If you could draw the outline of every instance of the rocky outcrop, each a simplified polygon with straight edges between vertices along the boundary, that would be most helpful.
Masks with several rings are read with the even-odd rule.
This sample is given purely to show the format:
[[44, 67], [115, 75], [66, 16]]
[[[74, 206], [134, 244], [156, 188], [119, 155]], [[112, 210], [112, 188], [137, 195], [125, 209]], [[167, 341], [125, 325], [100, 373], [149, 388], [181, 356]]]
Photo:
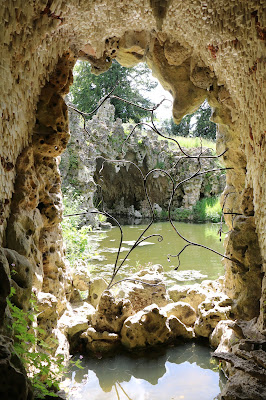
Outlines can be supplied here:
[[223, 367], [229, 377], [228, 381], [222, 391], [221, 395], [223, 399], [229, 400], [233, 398], [247, 399], [253, 399], [264, 400], [266, 392], [265, 390], [266, 370], [265, 345], [265, 336], [258, 333], [255, 326], [256, 318], [248, 322], [240, 321], [223, 321], [219, 322], [212, 334], [210, 340], [212, 346], [216, 349], [213, 354], [223, 365]]
[[[63, 312], [71, 291], [63, 258], [61, 234], [59, 225], [61, 210], [60, 183], [56, 158], [67, 143], [67, 115], [62, 96], [68, 89], [69, 79], [74, 57], [80, 56], [90, 61], [97, 73], [106, 71], [115, 57], [128, 66], [146, 60], [165, 88], [172, 91], [175, 97], [173, 111], [176, 121], [199, 105], [205, 96], [215, 110], [213, 120], [219, 124], [218, 151], [228, 149], [224, 157], [225, 164], [233, 169], [227, 172], [227, 209], [248, 217], [244, 223], [237, 223], [238, 229], [249, 232], [253, 245], [255, 232], [258, 236], [258, 244], [250, 246], [250, 252], [256, 251], [262, 265], [257, 262], [250, 266], [251, 256], [245, 257], [247, 244], [241, 239], [239, 256], [239, 239], [230, 233], [228, 243], [233, 253], [242, 259], [236, 269], [233, 264], [228, 264], [225, 285], [234, 295], [235, 312], [245, 318], [258, 317], [256, 328], [265, 334], [266, 326], [266, 273], [265, 255], [266, 247], [265, 220], [265, 137], [263, 116], [265, 109], [263, 89], [265, 25], [263, 3], [250, 0], [246, 2], [209, 0], [203, 2], [191, 1], [144, 2], [123, 0], [119, 2], [97, 0], [93, 2], [61, 1], [36, 2], [30, 1], [25, 4], [17, 0], [11, 4], [5, 1], [0, 10], [1, 18], [1, 100], [2, 124], [0, 128], [0, 229], [1, 245], [27, 258], [32, 265], [33, 285], [43, 292], [53, 294], [57, 299], [56, 316]], [[1, 391], [5, 397], [27, 399], [26, 378], [17, 373], [10, 363], [1, 361], [1, 377], [7, 377], [10, 384], [2, 381]], [[4, 317], [10, 282], [6, 272], [6, 260], [1, 265], [1, 297], [0, 301], [1, 321]], [[253, 285], [251, 290], [258, 293], [243, 303], [242, 288], [246, 294], [249, 282]], [[56, 324], [57, 316], [48, 328], [46, 320], [40, 321], [50, 336]], [[237, 390], [233, 398], [246, 398], [247, 394]], [[234, 230], [235, 221], [227, 217], [230, 229]], [[230, 286], [230, 268], [234, 271], [233, 285]], [[237, 374], [231, 378], [236, 388]], [[250, 398], [256, 398], [257, 394], [253, 391]]]
[[166, 313], [159, 309], [159, 307], [155, 305], [148, 306], [131, 317], [127, 318], [121, 330], [121, 341], [123, 345], [129, 348], [133, 348], [144, 347], [149, 345], [153, 346], [159, 344], [164, 343], [179, 336], [187, 338], [193, 338], [193, 332], [188, 329], [179, 319], [174, 316], [167, 317]]
[[[167, 291], [163, 278], [161, 266], [156, 265], [142, 270], [131, 277], [114, 285], [109, 290], [100, 282], [92, 280], [92, 288], [96, 282], [96, 289], [98, 296], [96, 308], [92, 307], [89, 303], [94, 300], [92, 295], [82, 302], [73, 304], [71, 313], [67, 310], [59, 321], [60, 326], [68, 326], [67, 333], [72, 348], [79, 348], [84, 345], [87, 351], [100, 353], [112, 350], [121, 344], [129, 349], [155, 345], [161, 343], [167, 343], [180, 338], [187, 340], [197, 337], [210, 337], [220, 320], [225, 321], [230, 320], [233, 301], [221, 292], [221, 284], [217, 281], [207, 281], [188, 287], [177, 285]], [[75, 321], [73, 311], [80, 317]], [[83, 306], [87, 311], [86, 317], [83, 311]], [[175, 302], [171, 299], [180, 299]], [[79, 322], [80, 318], [84, 322]]]
[[[71, 138], [66, 150], [62, 155], [60, 169], [65, 190], [77, 191], [83, 199], [84, 208], [92, 208], [101, 202], [101, 195], [103, 195], [105, 208], [111, 215], [135, 219], [150, 217], [151, 211], [145, 194], [143, 177], [150, 171], [156, 169], [147, 180], [147, 190], [154, 212], [159, 218], [163, 215], [162, 211], [167, 211], [172, 191], [172, 186], [167, 174], [171, 175], [177, 184], [192, 175], [199, 168], [197, 160], [193, 159], [179, 160], [184, 155], [174, 142], [160, 139], [158, 135], [151, 130], [142, 131], [137, 128], [127, 142], [126, 140], [127, 134], [133, 130], [133, 125], [127, 126], [123, 125], [121, 120], [114, 121], [114, 106], [107, 100], [97, 113], [86, 125], [86, 131], [81, 127], [79, 118], [74, 112], [70, 110], [70, 124]], [[220, 195], [224, 188], [225, 182], [225, 176], [222, 171], [214, 174], [200, 175], [181, 185], [176, 192], [172, 204], [172, 209], [191, 209], [200, 198]], [[220, 167], [217, 159], [204, 159], [201, 163], [202, 171]], [[194, 148], [188, 149], [183, 150], [194, 155], [199, 153], [199, 149]], [[208, 156], [214, 155], [211, 149], [203, 148], [204, 154]], [[85, 219], [87, 223], [92, 223], [94, 216], [89, 214]], [[108, 162], [107, 160], [126, 160], [126, 162]], [[95, 183], [101, 186], [101, 193]], [[175, 166], [178, 160], [178, 167]]]

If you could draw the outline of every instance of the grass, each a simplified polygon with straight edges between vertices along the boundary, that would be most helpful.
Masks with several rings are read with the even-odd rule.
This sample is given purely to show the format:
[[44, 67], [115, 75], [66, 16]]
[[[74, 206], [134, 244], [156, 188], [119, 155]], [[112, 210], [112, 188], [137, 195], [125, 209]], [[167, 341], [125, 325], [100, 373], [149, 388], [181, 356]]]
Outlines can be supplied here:
[[[194, 222], [198, 223], [207, 222], [220, 222], [222, 214], [222, 211], [219, 198], [217, 197], [213, 197], [209, 198], [200, 199], [196, 204], [192, 209], [193, 210], [182, 208], [177, 208], [171, 212], [172, 219], [175, 221], [184, 222]], [[155, 215], [157, 220], [168, 220], [168, 214], [167, 210], [163, 210]]]
[[212, 198], [206, 198], [199, 200], [195, 206], [193, 207], [193, 211], [194, 219], [198, 222], [206, 222], [204, 221], [219, 222], [220, 220], [222, 215], [222, 211], [220, 203], [219, 198], [215, 197], [210, 197]]
[[[188, 148], [196, 148], [201, 146], [201, 141], [199, 137], [188, 137], [176, 136], [172, 136], [173, 139], [177, 140], [181, 147]], [[210, 148], [216, 152], [216, 145], [215, 141], [210, 140], [202, 138], [202, 146]], [[165, 139], [159, 136], [158, 137], [159, 140], [166, 140], [172, 144], [172, 146], [176, 147], [176, 145], [174, 141], [170, 139]]]

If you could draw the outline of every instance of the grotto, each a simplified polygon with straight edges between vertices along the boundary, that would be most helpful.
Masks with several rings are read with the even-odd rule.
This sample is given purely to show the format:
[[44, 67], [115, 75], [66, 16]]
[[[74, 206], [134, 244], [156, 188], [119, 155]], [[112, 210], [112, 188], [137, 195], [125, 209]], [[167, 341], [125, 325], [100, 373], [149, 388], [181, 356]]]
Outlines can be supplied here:
[[[131, 347], [127, 333], [132, 332], [138, 312], [144, 312], [141, 318], [159, 317], [168, 321], [174, 333], [188, 338], [197, 333], [209, 338], [218, 358], [225, 363], [229, 378], [220, 399], [265, 399], [266, 361], [265, 351], [266, 335], [266, 225], [265, 130], [265, 94], [263, 90], [263, 78], [265, 74], [265, 10], [263, 1], [209, 0], [92, 0], [30, 0], [26, 3], [21, 0], [9, 0], [1, 3], [1, 114], [2, 118], [0, 148], [0, 245], [0, 398], [6, 400], [29, 400], [33, 398], [32, 390], [21, 361], [13, 350], [13, 336], [10, 309], [7, 298], [14, 287], [12, 302], [25, 312], [29, 308], [31, 293], [35, 293], [39, 311], [36, 323], [41, 330], [40, 334], [51, 350], [60, 352], [54, 339], [58, 340], [66, 358], [69, 346], [64, 332], [62, 319], [69, 308], [74, 289], [72, 273], [65, 262], [61, 224], [63, 210], [59, 159], [69, 140], [68, 113], [64, 98], [72, 82], [72, 70], [77, 59], [89, 61], [95, 74], [106, 72], [115, 58], [122, 66], [130, 67], [145, 61], [164, 88], [173, 94], [173, 117], [177, 124], [185, 114], [194, 112], [206, 98], [213, 109], [212, 119], [217, 125], [217, 147], [219, 154], [224, 151], [223, 162], [228, 169], [226, 176], [226, 186], [222, 196], [227, 198], [227, 208], [236, 215], [232, 222], [230, 214], [225, 218], [230, 231], [225, 240], [225, 276], [222, 283], [223, 298], [218, 305], [216, 301], [197, 303], [195, 329], [172, 316], [168, 305], [144, 304], [145, 310], [139, 308], [139, 302], [134, 305], [136, 314], [132, 316], [128, 299], [115, 299], [105, 290], [92, 321], [94, 326], [87, 329], [84, 336], [113, 341], [117, 340], [120, 330], [126, 346]], [[210, 324], [205, 311], [219, 306], [226, 308], [230, 305], [230, 310], [225, 316]], [[105, 319], [104, 310], [111, 305], [117, 314], [122, 308], [124, 320], [118, 317], [110, 329], [110, 319]], [[166, 315], [158, 307], [168, 307]], [[151, 345], [154, 339], [152, 335], [147, 340]], [[144, 332], [139, 334], [139, 346]], [[89, 304], [84, 313], [94, 306]]]

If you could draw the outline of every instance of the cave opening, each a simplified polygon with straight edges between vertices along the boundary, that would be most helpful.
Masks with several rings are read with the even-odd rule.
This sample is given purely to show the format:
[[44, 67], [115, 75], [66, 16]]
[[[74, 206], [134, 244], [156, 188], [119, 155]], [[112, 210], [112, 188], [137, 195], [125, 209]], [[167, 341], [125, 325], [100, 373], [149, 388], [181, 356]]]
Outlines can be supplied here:
[[[74, 304], [78, 290], [88, 286], [85, 272], [80, 280], [75, 278], [65, 260], [61, 229], [62, 209], [61, 189], [57, 158], [65, 148], [68, 140], [67, 106], [64, 101], [71, 79], [71, 71], [76, 59], [81, 57], [92, 62], [96, 71], [106, 71], [113, 57], [128, 66], [147, 58], [149, 66], [173, 95], [174, 119], [178, 121], [202, 103], [208, 91], [208, 101], [214, 109], [213, 119], [219, 125], [217, 139], [218, 153], [228, 149], [223, 158], [227, 168], [226, 186], [222, 201], [226, 200], [225, 214], [229, 227], [226, 243], [226, 254], [236, 262], [225, 259], [225, 277], [222, 284], [226, 297], [219, 306], [203, 300], [196, 309], [202, 326], [208, 321], [207, 311], [228, 307], [230, 317], [218, 322], [211, 335], [206, 331], [219, 358], [227, 368], [229, 379], [222, 391], [222, 397], [227, 399], [233, 390], [235, 398], [265, 398], [264, 378], [265, 316], [265, 256], [265, 139], [263, 123], [263, 43], [265, 39], [263, 6], [252, 0], [244, 4], [190, 1], [186, 3], [178, 1], [133, 3], [124, 0], [120, 2], [98, 1], [89, 4], [72, 0], [67, 3], [55, 1], [27, 3], [22, 12], [18, 1], [14, 7], [7, 2], [0, 8], [3, 19], [1, 40], [2, 102], [3, 100], [0, 149], [1, 161], [0, 165], [1, 195], [0, 203], [1, 271], [1, 393], [9, 399], [30, 399], [32, 395], [23, 366], [14, 355], [14, 345], [19, 352], [19, 344], [26, 346], [20, 354], [21, 359], [29, 354], [26, 340], [19, 341], [9, 327], [11, 303], [7, 306], [6, 298], [9, 292], [26, 329], [24, 333], [29, 334], [26, 323], [31, 311], [30, 300], [33, 291], [37, 295], [38, 315], [34, 317], [41, 330], [37, 341], [44, 339], [52, 352], [60, 351], [67, 359], [69, 346], [68, 338], [84, 329], [93, 342], [117, 341], [116, 332], [88, 330], [88, 318], [73, 328], [67, 317], [77, 317], [78, 310]], [[114, 309], [114, 316], [128, 315], [124, 338], [129, 341], [133, 334], [132, 320], [128, 305], [106, 296], [102, 304], [102, 311]], [[151, 334], [155, 326], [152, 322], [161, 312], [154, 308], [140, 320]], [[92, 302], [99, 298], [98, 292], [92, 292], [91, 301], [83, 304], [86, 316], [94, 312]], [[167, 317], [171, 331], [181, 329], [174, 318]], [[105, 316], [97, 314], [93, 324], [101, 324]], [[74, 169], [79, 162], [74, 156], [70, 161]], [[98, 281], [99, 292], [104, 291], [104, 281]], [[83, 238], [91, 233], [82, 226]], [[87, 170], [83, 169], [81, 176], [86, 176]], [[188, 297], [179, 289], [180, 296]], [[55, 336], [59, 341], [59, 346], [54, 341]]]

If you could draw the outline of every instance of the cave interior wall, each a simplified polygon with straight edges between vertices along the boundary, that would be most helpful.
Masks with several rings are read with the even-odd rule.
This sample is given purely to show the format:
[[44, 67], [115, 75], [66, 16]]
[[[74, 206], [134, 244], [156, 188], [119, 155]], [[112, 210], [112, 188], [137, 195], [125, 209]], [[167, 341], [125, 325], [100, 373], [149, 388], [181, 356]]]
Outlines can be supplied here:
[[[72, 80], [72, 69], [77, 57], [90, 61], [96, 74], [108, 69], [114, 57], [123, 65], [131, 66], [145, 60], [164, 88], [172, 93], [174, 98], [173, 115], [177, 123], [184, 115], [192, 112], [207, 98], [214, 111], [212, 119], [218, 124], [217, 144], [218, 152], [228, 149], [223, 158], [224, 164], [232, 169], [227, 174], [227, 185], [225, 191], [227, 209], [242, 214], [234, 219], [226, 218], [231, 230], [226, 241], [227, 253], [239, 263], [226, 262], [225, 291], [235, 300], [235, 317], [250, 319], [258, 316], [258, 328], [265, 333], [266, 296], [265, 261], [266, 256], [265, 165], [265, 139], [263, 113], [265, 106], [263, 94], [263, 49], [265, 38], [265, 18], [262, 1], [181, 1], [177, 0], [133, 2], [129, 0], [114, 2], [110, 0], [88, 2], [73, 0], [67, 1], [29, 1], [26, 6], [18, 0], [11, 5], [7, 2], [1, 7], [0, 14], [4, 22], [1, 26], [1, 102], [2, 118], [0, 152], [0, 217], [1, 253], [1, 330], [5, 334], [6, 308], [5, 297], [9, 294], [10, 268], [14, 263], [24, 280], [17, 279], [18, 302], [25, 308], [31, 286], [39, 293], [44, 313], [39, 322], [45, 326], [48, 338], [53, 335], [58, 317], [63, 311], [71, 290], [71, 281], [64, 260], [61, 229], [62, 208], [60, 178], [58, 170], [59, 156], [66, 146], [69, 137], [67, 109], [64, 99]], [[11, 357], [6, 357], [6, 363], [12, 364]], [[10, 387], [12, 387], [12, 374], [10, 374]]]

